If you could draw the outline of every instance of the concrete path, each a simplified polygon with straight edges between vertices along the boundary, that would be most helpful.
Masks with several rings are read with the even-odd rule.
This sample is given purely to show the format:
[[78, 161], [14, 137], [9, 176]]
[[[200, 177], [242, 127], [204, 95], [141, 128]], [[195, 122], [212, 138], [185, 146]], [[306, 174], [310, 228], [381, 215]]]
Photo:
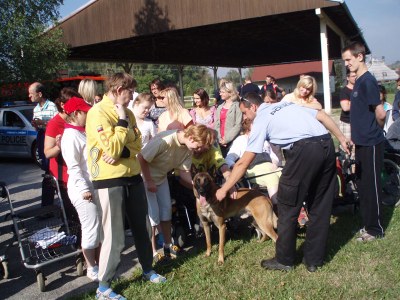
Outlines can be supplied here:
[[[37, 284], [35, 272], [33, 270], [25, 268], [21, 261], [21, 257], [16, 241], [11, 248], [7, 248], [7, 241], [12, 238], [11, 229], [11, 222], [3, 220], [5, 216], [9, 211], [9, 204], [3, 201], [0, 204], [0, 256], [6, 251], [9, 267], [10, 275], [10, 279], [0, 279], [0, 299], [66, 299], [73, 296], [81, 295], [86, 292], [94, 291], [98, 285], [89, 280], [86, 276], [78, 277], [76, 273], [75, 262], [74, 258], [65, 259], [60, 262], [51, 264], [42, 270], [46, 279], [46, 292], [40, 292]], [[6, 183], [10, 191], [12, 201], [14, 201], [14, 208], [21, 209], [25, 209], [31, 207], [40, 206], [42, 172], [34, 163], [29, 160], [19, 159], [8, 159], [0, 158], [0, 180]], [[131, 276], [133, 269], [137, 264], [136, 255], [132, 238], [127, 238], [126, 242], [127, 246], [122, 255], [122, 260], [118, 271], [118, 275], [127, 276]]]

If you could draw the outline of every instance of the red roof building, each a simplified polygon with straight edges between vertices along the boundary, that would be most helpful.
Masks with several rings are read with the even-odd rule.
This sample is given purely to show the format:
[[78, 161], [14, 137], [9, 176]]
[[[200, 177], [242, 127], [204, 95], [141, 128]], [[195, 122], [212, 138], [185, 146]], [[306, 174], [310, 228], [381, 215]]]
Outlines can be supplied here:
[[[304, 74], [314, 76], [317, 82], [317, 90], [316, 97], [322, 104], [324, 103], [323, 94], [322, 64], [321, 61], [314, 61], [310, 62], [305, 62], [275, 65], [255, 67], [251, 77], [253, 82], [261, 87], [261, 86], [265, 84], [265, 79], [268, 74], [275, 78], [278, 85], [288, 93], [292, 92], [295, 88], [299, 79], [299, 76]], [[335, 93], [335, 87], [334, 76], [335, 74], [333, 66], [333, 60], [329, 60], [329, 65], [330, 83], [331, 93]]]

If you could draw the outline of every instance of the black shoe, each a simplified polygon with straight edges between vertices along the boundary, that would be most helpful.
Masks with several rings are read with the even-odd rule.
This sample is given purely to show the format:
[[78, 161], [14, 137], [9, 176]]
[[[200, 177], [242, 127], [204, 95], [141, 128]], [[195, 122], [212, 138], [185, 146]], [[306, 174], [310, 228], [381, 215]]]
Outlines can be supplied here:
[[319, 267], [321, 266], [313, 265], [309, 265], [305, 262], [304, 258], [302, 262], [304, 264], [308, 272], [312, 273], [317, 271], [318, 267]]
[[308, 272], [312, 273], [317, 271], [318, 267], [315, 265], [305, 265]]
[[289, 271], [293, 270], [293, 266], [287, 266], [282, 264], [278, 262], [276, 258], [275, 257], [270, 259], [264, 260], [261, 261], [261, 266], [266, 269], [272, 270]]

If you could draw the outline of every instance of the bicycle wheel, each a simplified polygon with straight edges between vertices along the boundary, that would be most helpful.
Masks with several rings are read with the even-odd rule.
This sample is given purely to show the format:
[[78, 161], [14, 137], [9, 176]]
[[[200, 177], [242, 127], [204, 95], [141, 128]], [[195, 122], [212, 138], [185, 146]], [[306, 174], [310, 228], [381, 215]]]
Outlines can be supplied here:
[[391, 160], [387, 159], [384, 159], [384, 163], [382, 171], [382, 189], [384, 193], [393, 197], [394, 205], [400, 197], [400, 168], [396, 163]]

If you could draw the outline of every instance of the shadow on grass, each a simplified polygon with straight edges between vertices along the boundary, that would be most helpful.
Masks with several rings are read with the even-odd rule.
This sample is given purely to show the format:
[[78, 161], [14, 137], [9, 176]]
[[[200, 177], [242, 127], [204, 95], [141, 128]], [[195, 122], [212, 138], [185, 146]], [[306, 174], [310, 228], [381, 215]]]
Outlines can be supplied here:
[[[334, 217], [335, 221], [330, 227], [330, 231], [328, 239], [327, 248], [327, 254], [325, 262], [330, 262], [334, 257], [349, 241], [353, 240], [358, 232], [362, 226], [362, 222], [361, 217], [358, 210], [355, 214], [347, 213], [342, 213]], [[383, 206], [382, 210], [383, 218], [382, 217], [384, 230], [386, 230], [392, 218], [393, 214], [394, 207]]]

